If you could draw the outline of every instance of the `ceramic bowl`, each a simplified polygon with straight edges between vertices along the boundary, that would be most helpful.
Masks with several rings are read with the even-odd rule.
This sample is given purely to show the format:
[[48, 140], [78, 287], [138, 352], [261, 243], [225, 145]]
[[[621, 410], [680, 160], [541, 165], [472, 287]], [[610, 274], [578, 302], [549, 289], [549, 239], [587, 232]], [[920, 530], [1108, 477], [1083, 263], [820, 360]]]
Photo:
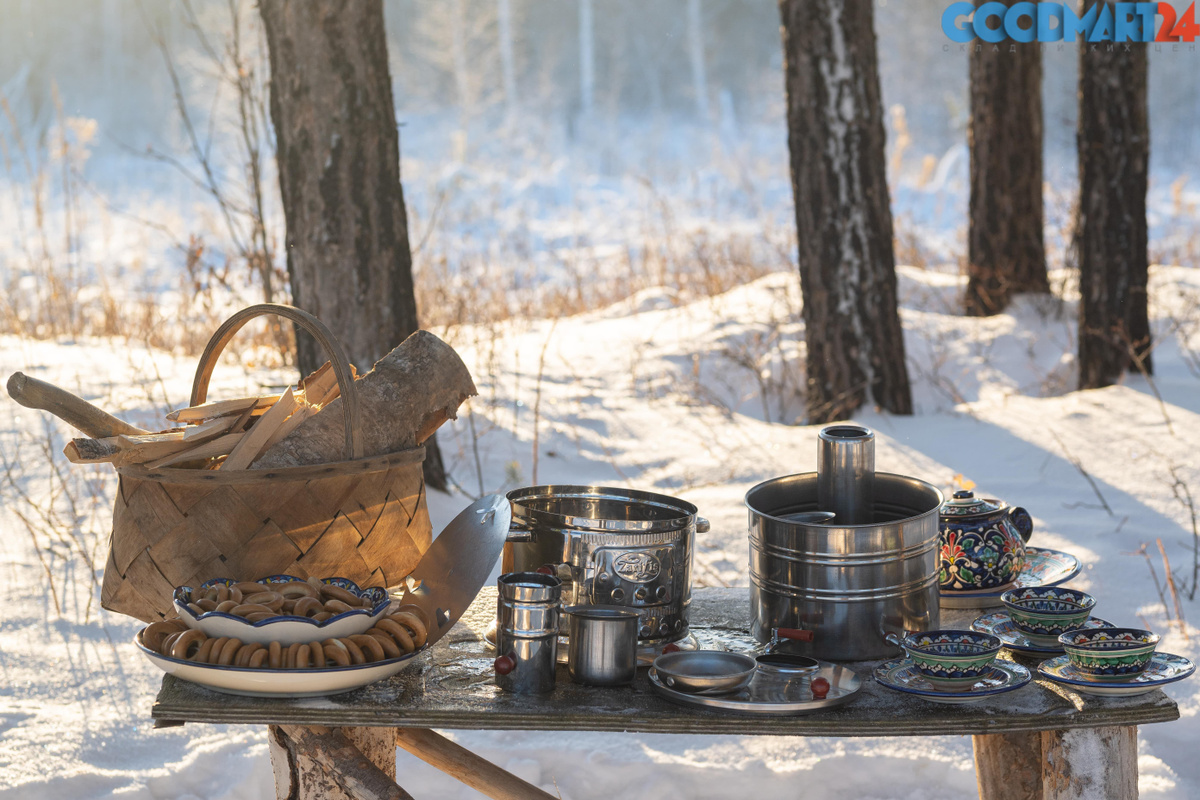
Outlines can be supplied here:
[[960, 630], [942, 630], [913, 633], [904, 638], [902, 646], [915, 667], [936, 690], [946, 692], [966, 692], [983, 676], [989, 673], [1002, 643], [998, 637], [992, 635]]
[[1001, 600], [1017, 630], [1033, 643], [1045, 647], [1056, 647], [1060, 634], [1082, 627], [1091, 614], [1096, 602], [1092, 596], [1082, 592], [1062, 587], [1030, 587], [1010, 590], [1001, 595]]
[[[346, 578], [334, 577], [322, 579], [321, 583], [335, 585], [371, 603], [370, 608], [359, 608], [343, 612], [323, 621], [317, 621], [308, 617], [282, 614], [253, 623], [239, 616], [221, 612], [212, 611], [199, 614], [187, 605], [193, 589], [183, 586], [176, 588], [173, 594], [173, 602], [181, 620], [191, 628], [199, 629], [211, 638], [227, 637], [240, 639], [244, 643], [256, 642], [265, 644], [274, 641], [286, 645], [347, 636], [363, 633], [373, 626], [387, 611], [390, 601], [386, 589], [378, 587], [362, 588]], [[268, 591], [272, 585], [304, 580], [288, 575], [275, 575], [258, 580]], [[232, 579], [215, 579], [200, 585], [198, 592], [219, 584], [232, 585], [240, 582]]]
[[1088, 631], [1081, 630], [1069, 631], [1059, 636], [1058, 640], [1065, 650], [1070, 663], [1081, 676], [1089, 680], [1102, 681], [1124, 681], [1141, 675], [1146, 669], [1154, 655], [1160, 636], [1149, 631], [1129, 628], [1108, 628]]

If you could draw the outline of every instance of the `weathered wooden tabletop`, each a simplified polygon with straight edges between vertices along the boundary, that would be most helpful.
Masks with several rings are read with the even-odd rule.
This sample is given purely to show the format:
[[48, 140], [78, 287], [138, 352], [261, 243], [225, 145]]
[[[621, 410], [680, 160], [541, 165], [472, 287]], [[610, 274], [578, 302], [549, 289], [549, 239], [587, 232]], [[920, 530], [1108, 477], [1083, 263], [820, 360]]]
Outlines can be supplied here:
[[[802, 717], [756, 717], [677, 705], [654, 694], [642, 669], [631, 687], [593, 688], [572, 684], [565, 667], [560, 667], [555, 692], [544, 696], [515, 696], [497, 690], [492, 679], [492, 653], [482, 638], [495, 613], [495, 590], [486, 588], [451, 633], [399, 675], [352, 692], [321, 698], [263, 699], [222, 694], [167, 675], [151, 713], [160, 724], [191, 722], [413, 727], [451, 729], [512, 729], [846, 736], [982, 734], [1144, 724], [1178, 719], [1178, 705], [1160, 690], [1132, 698], [1102, 698], [1078, 694], [1038, 678], [1024, 688], [975, 703], [955, 707], [888, 690], [870, 679], [874, 661], [848, 664], [865, 679], [859, 697], [847, 705]], [[752, 649], [755, 644], [747, 633], [750, 614], [747, 589], [695, 589], [690, 620], [702, 646], [717, 639], [728, 649]], [[942, 627], [966, 627], [982, 611], [942, 611]]]

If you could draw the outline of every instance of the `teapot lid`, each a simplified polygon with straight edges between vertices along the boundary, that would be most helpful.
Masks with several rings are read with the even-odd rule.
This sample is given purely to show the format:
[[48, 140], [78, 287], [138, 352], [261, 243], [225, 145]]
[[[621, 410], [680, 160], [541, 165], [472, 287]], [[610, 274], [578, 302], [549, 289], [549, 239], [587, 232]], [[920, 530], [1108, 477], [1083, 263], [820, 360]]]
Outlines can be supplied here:
[[944, 503], [939, 511], [942, 516], [955, 517], [968, 517], [992, 515], [1005, 509], [1007, 505], [998, 500], [983, 498], [977, 498], [971, 490], [961, 490], [955, 492], [952, 498]]

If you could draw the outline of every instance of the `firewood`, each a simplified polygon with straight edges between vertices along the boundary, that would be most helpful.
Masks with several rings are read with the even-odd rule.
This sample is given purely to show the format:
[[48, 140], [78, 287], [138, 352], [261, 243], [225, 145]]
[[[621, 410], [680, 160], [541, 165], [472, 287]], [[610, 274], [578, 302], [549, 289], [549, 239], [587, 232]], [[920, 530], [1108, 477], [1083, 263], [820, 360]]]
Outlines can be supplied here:
[[266, 453], [277, 443], [287, 436], [304, 421], [316, 413], [318, 407], [307, 404], [301, 404], [292, 414], [272, 435], [267, 441], [261, 452]]
[[222, 470], [245, 469], [257, 458], [271, 437], [293, 412], [297, 406], [292, 390], [288, 389], [279, 401], [272, 405], [270, 409], [258, 419], [246, 434], [237, 444], [221, 466]]
[[232, 451], [237, 444], [246, 434], [241, 432], [227, 434], [187, 449], [144, 464], [148, 468], [153, 469], [197, 462], [198, 466], [209, 459], [226, 455]]
[[71, 463], [112, 463], [116, 465], [136, 464], [162, 458], [187, 448], [189, 444], [184, 440], [184, 433], [182, 429], [157, 434], [135, 435], [123, 435], [101, 439], [73, 439], [64, 449], [64, 453]]
[[[405, 450], [421, 444], [446, 420], [454, 418], [461, 402], [478, 393], [467, 368], [453, 348], [428, 331], [417, 331], [377, 363], [372, 370], [354, 383], [358, 398], [365, 457]], [[338, 398], [322, 408], [264, 454], [251, 468], [264, 469], [346, 460], [342, 406], [345, 398]]]
[[175, 410], [167, 414], [167, 420], [178, 422], [198, 422], [219, 417], [240, 414], [248, 409], [252, 411], [260, 410], [264, 411], [279, 400], [279, 395], [272, 396], [239, 398], [217, 401]]
[[214, 439], [234, 429], [238, 419], [232, 416], [225, 416], [209, 420], [196, 425], [189, 425], [183, 429], [183, 437], [186, 442], [197, 444]]

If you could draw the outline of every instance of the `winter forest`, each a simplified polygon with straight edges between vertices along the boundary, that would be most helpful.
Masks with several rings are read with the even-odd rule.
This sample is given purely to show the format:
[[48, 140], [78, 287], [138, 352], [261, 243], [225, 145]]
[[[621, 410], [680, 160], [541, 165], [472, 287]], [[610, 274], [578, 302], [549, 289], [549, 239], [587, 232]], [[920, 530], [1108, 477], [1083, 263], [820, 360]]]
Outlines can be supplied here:
[[[1081, 243], [1081, 72], [1076, 46], [1045, 44], [1040, 61], [1041, 157], [1045, 280], [1037, 289], [1017, 289], [996, 307], [972, 306], [974, 235], [1000, 207], [972, 209], [971, 56], [941, 31], [946, 1], [882, 0], [847, 4], [872, 12], [884, 138], [881, 208], [890, 212], [891, 236], [874, 243], [892, 259], [907, 408], [897, 408], [875, 384], [817, 400], [802, 277], [807, 241], [796, 228], [810, 206], [794, 193], [794, 166], [818, 150], [790, 143], [784, 42], [820, 40], [827, 23], [781, 32], [781, 0], [383, 0], [383, 11], [417, 319], [460, 352], [479, 390], [437, 434], [437, 475], [425, 472], [434, 533], [477, 497], [533, 484], [595, 484], [661, 491], [693, 502], [713, 525], [695, 548], [695, 587], [747, 587], [746, 491], [769, 477], [814, 470], [818, 424], [851, 418], [877, 430], [878, 469], [921, 477], [948, 495], [971, 486], [1029, 509], [1037, 546], [1071, 551], [1084, 566], [1071, 586], [1101, 597], [1106, 618], [1162, 634], [1161, 649], [1196, 659], [1200, 614], [1200, 137], [1200, 44], [1147, 46], [1146, 332], [1099, 378], [1079, 357], [1090, 251]], [[0, 366], [51, 381], [148, 430], [188, 401], [197, 359], [220, 322], [247, 304], [292, 301], [267, 37], [258, 2], [244, 0], [0, 0]], [[3, 398], [0, 411], [0, 723], [0, 797], [245, 800], [274, 796], [265, 726], [196, 724], [156, 731], [149, 711], [163, 676], [133, 648], [137, 622], [99, 606], [118, 478], [108, 464], [67, 464], [71, 426]], [[457, 730], [451, 738], [532, 784], [563, 798], [653, 797], [961, 798], [978, 791], [969, 736], [846, 738]], [[1194, 679], [1169, 687], [1183, 719], [1138, 729], [1137, 782], [1144, 799], [1200, 797], [1200, 692]], [[241, 397], [293, 384], [304, 352], [287, 325], [251, 324], [213, 373], [210, 397]], [[483, 798], [401, 750], [397, 781], [415, 797]], [[1002, 101], [989, 110], [996, 129], [1027, 117], [1030, 105]]]

